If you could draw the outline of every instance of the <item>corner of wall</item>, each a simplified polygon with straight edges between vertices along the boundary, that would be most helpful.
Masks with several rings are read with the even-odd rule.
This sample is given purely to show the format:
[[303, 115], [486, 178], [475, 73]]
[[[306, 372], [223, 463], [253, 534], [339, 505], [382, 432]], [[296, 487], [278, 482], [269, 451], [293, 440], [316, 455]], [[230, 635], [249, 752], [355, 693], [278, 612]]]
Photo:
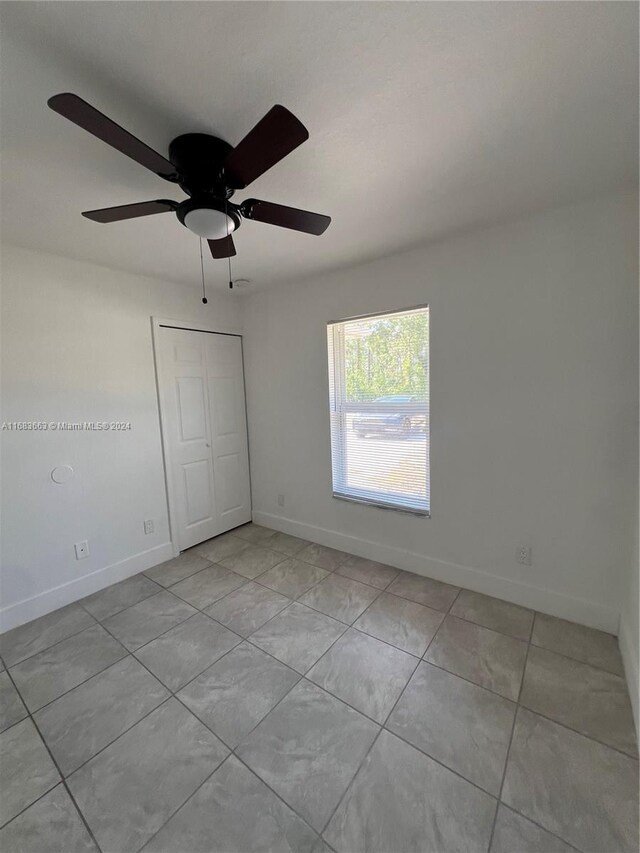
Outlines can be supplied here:
[[618, 640], [623, 662], [637, 734], [640, 740], [640, 663], [638, 646], [633, 637], [633, 631], [626, 617], [624, 611], [619, 622]]

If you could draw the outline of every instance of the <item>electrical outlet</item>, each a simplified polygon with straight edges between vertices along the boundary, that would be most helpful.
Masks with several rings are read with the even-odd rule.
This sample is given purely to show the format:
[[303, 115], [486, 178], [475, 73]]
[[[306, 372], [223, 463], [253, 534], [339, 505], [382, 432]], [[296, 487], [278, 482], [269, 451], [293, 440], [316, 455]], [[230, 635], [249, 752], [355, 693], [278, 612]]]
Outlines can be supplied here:
[[517, 559], [518, 563], [523, 565], [530, 566], [532, 565], [532, 550], [531, 546], [522, 545], [517, 548]]
[[89, 549], [88, 542], [85, 540], [74, 544], [76, 559], [78, 560], [83, 559], [89, 556]]
[[149, 519], [144, 521], [144, 531], [146, 535], [154, 533], [154, 523], [153, 519]]
[[285, 503], [285, 499], [284, 495], [280, 494], [278, 496], [278, 506], [283, 507], [284, 507]]

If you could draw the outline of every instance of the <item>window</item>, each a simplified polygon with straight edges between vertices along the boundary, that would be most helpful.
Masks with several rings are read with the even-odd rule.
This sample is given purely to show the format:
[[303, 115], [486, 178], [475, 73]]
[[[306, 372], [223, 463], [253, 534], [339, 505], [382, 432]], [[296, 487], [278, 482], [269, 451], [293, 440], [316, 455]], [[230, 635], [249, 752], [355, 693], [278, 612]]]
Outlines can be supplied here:
[[328, 324], [328, 343], [333, 492], [336, 497], [429, 515], [430, 506], [429, 459], [429, 308], [420, 308], [359, 318]]

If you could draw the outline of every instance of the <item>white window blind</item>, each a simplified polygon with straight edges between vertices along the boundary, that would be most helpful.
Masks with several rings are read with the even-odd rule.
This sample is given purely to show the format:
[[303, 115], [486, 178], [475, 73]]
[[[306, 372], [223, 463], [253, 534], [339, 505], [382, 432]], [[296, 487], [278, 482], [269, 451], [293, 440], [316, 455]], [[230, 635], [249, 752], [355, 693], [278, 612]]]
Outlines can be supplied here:
[[428, 515], [430, 511], [429, 456], [429, 308], [420, 308], [347, 320], [329, 324], [327, 328], [333, 486], [333, 496]]

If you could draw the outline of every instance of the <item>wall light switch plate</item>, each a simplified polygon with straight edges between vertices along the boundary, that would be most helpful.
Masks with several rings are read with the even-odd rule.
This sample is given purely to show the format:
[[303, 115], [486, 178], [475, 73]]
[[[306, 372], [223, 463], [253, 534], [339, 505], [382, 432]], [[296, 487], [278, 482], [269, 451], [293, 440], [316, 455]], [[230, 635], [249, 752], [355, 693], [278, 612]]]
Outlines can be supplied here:
[[285, 503], [285, 500], [284, 495], [280, 494], [281, 495], [278, 495], [277, 503], [278, 501], [278, 506], [283, 507], [284, 507]]
[[154, 533], [154, 523], [153, 519], [149, 519], [144, 521], [144, 530], [145, 534], [150, 534]]

